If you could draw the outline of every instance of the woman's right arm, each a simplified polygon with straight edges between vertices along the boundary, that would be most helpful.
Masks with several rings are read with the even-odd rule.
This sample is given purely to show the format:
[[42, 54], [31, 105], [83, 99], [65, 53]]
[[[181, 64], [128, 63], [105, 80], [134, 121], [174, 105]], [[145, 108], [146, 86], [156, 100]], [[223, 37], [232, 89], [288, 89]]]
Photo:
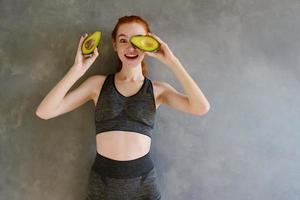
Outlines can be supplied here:
[[89, 100], [92, 99], [94, 90], [92, 87], [93, 85], [94, 76], [92, 76], [87, 79], [76, 89], [66, 94], [73, 85], [81, 76], [75, 71], [73, 67], [72, 67], [67, 73], [44, 98], [38, 107], [36, 111], [37, 116], [43, 119], [49, 119], [70, 111], [75, 109]]
[[43, 119], [49, 119], [70, 111], [73, 110], [89, 100], [91, 100], [95, 92], [95, 84], [98, 76], [92, 76], [87, 79], [76, 89], [66, 94], [73, 85], [87, 70], [92, 64], [98, 56], [98, 51], [97, 47], [92, 55], [88, 56], [83, 56], [81, 50], [81, 45], [85, 37], [88, 37], [87, 33], [85, 36], [80, 38], [76, 56], [74, 64], [67, 73], [55, 86], [45, 97], [39, 105], [36, 111], [36, 115]]

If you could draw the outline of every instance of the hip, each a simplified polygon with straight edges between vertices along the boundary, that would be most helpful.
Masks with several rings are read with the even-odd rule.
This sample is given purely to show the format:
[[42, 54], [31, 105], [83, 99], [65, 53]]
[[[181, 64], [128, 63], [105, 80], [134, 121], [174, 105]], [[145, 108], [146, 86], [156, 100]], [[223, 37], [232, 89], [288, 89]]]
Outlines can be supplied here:
[[154, 199], [152, 200], [161, 199], [161, 196], [157, 181], [157, 173], [152, 160], [148, 152], [146, 155], [136, 159], [127, 161], [122, 161], [114, 160], [105, 157], [98, 153], [97, 154], [94, 162], [89, 176], [88, 189], [88, 200], [98, 199], [123, 200]]

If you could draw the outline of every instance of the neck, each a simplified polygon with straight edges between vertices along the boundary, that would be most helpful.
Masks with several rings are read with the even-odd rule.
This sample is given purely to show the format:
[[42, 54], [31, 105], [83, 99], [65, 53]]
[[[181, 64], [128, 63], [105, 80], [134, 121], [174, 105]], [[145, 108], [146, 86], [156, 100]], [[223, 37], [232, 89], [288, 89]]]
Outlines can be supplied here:
[[118, 78], [119, 79], [123, 81], [141, 81], [145, 78], [143, 78], [141, 63], [140, 62], [137, 66], [133, 66], [127, 65], [122, 64], [122, 68], [121, 69], [116, 75]]

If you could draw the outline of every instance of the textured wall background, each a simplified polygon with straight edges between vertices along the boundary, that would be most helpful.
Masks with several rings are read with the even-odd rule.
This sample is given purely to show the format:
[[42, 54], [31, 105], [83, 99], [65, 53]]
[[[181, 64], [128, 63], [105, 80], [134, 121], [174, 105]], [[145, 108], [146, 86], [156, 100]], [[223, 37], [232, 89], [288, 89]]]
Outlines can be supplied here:
[[[300, 200], [300, 163], [299, 159], [300, 133], [300, 97], [299, 93], [300, 85], [300, 41], [300, 2], [296, 0], [197, 0], [143, 1], [135, 0], [113, 1], [109, 0], [93, 1], [58, 0], [44, 1], [31, 1], [1, 0], [0, 5], [0, 88], [1, 105], [0, 126], [0, 198], [7, 200], [76, 200], [84, 199], [88, 175], [95, 155], [94, 105], [91, 101], [74, 111], [50, 120], [42, 120], [35, 116], [35, 110], [42, 99], [66, 73], [73, 63], [79, 38], [81, 34], [99, 29], [104, 33], [100, 49], [100, 56], [89, 70], [72, 88], [76, 88], [82, 81], [93, 74], [110, 73], [116, 69], [116, 57], [111, 46], [110, 33], [118, 18], [124, 15], [138, 14], [150, 22], [152, 30], [167, 43], [209, 100], [211, 107], [209, 113], [200, 117], [177, 111], [164, 105], [160, 106], [151, 152], [157, 168], [163, 199], [174, 200], [188, 199], [197, 200]], [[147, 58], [151, 79], [167, 81], [183, 93], [182, 88], [174, 75], [161, 63], [153, 58]]]

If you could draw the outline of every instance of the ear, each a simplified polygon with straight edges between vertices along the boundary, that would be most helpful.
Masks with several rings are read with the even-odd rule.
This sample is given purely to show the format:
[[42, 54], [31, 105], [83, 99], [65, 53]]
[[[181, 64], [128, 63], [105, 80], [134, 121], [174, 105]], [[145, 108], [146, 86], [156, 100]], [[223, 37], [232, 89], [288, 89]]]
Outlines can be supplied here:
[[117, 52], [117, 50], [115, 41], [112, 40], [112, 43], [114, 51]]

